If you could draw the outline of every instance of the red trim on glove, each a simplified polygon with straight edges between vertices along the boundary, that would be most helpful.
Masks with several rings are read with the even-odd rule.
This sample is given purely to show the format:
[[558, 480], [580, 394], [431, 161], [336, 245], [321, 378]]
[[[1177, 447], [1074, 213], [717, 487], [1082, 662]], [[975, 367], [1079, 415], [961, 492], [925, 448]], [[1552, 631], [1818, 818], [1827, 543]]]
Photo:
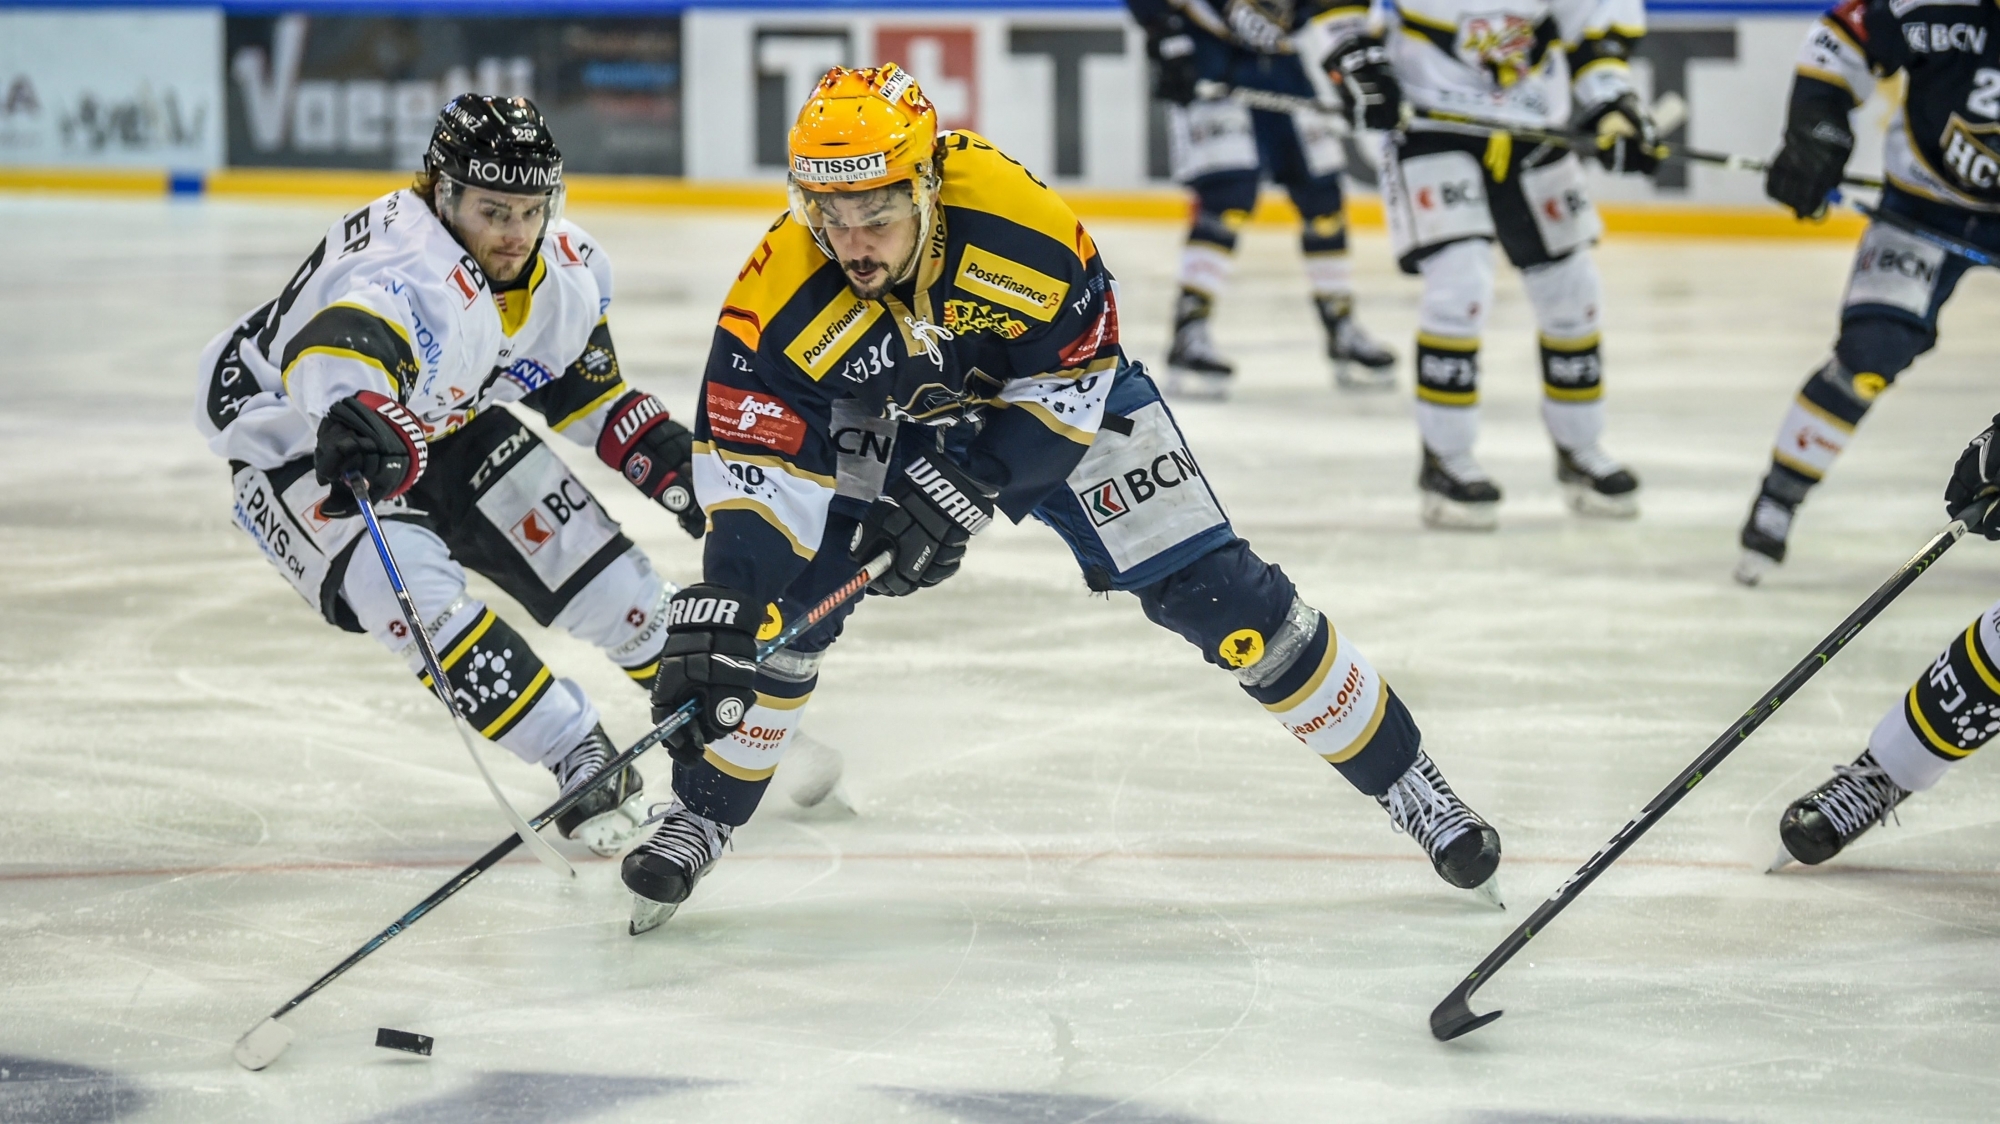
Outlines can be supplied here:
[[620, 398], [611, 408], [597, 443], [597, 454], [606, 465], [623, 472], [628, 459], [646, 433], [658, 425], [669, 420], [669, 414], [663, 403], [655, 396], [648, 393], [633, 391]]
[[412, 413], [398, 401], [374, 391], [364, 390], [356, 393], [355, 398], [360, 404], [388, 423], [389, 427], [405, 446], [409, 468], [402, 480], [386, 493], [372, 497], [375, 502], [393, 499], [407, 492], [419, 479], [427, 467], [428, 449], [424, 427]]

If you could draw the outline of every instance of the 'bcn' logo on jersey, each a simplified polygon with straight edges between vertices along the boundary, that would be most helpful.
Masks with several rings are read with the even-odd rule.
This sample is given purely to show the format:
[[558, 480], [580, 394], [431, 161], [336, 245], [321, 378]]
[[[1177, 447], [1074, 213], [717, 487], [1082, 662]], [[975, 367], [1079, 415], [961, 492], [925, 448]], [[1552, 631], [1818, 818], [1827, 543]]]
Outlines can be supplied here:
[[887, 174], [886, 154], [878, 152], [864, 155], [819, 158], [797, 155], [793, 157], [793, 175], [801, 181], [819, 183], [850, 182], [882, 177]]

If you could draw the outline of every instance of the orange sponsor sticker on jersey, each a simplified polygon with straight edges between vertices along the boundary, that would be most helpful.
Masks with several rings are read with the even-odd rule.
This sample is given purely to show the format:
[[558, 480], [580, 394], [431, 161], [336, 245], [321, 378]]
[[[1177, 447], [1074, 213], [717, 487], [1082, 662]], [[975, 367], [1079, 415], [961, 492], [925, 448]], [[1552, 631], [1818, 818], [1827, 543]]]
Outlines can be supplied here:
[[718, 440], [759, 445], [789, 455], [799, 453], [806, 431], [806, 421], [777, 398], [710, 382], [706, 394], [706, 406], [712, 435]]

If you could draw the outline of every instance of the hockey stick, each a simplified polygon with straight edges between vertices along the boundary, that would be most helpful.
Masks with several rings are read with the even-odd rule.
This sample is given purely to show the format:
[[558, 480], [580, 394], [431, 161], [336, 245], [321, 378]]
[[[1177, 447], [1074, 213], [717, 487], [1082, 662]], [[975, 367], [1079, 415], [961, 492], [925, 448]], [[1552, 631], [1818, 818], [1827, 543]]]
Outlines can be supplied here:
[[2000, 257], [1909, 218], [1888, 211], [1878, 206], [1852, 200], [1836, 200], [1843, 202], [1867, 218], [1901, 230], [1950, 253], [1964, 258], [1978, 265], [2000, 268]]
[[1205, 79], [1195, 82], [1195, 94], [1198, 100], [1234, 100], [1252, 108], [1271, 112], [1288, 113], [1298, 110], [1311, 110], [1326, 114], [1335, 122], [1335, 131], [1343, 135], [1351, 134], [1353, 130], [1345, 116], [1343, 106], [1323, 102], [1318, 99], [1249, 87], [1233, 86], [1216, 80]]
[[1431, 1033], [1441, 1041], [1453, 1039], [1496, 1020], [1503, 1011], [1475, 1014], [1469, 1007], [1469, 998], [1599, 876], [1715, 768], [1884, 609], [1969, 530], [1984, 520], [2000, 495], [1983, 495], [1952, 515], [1952, 521], [1888, 579], [1755, 704], [1744, 716], [1705, 750], [1478, 965], [1430, 1014]]
[[369, 483], [359, 471], [349, 471], [342, 482], [351, 491], [412, 636], [422, 656], [435, 694], [451, 714], [455, 731], [506, 820], [544, 865], [559, 876], [574, 878], [574, 868], [529, 826], [500, 790], [474, 744], [469, 726], [455, 699], [434, 646], [400, 572], [371, 504]]
[[[294, 1033], [279, 1020], [493, 867], [519, 846], [523, 838], [518, 833], [503, 840], [252, 1028], [235, 1044], [232, 1057], [247, 1070], [261, 1070], [273, 1062], [289, 1046]], [[691, 700], [604, 766], [598, 774], [536, 816], [530, 823], [535, 830], [555, 821], [591, 792], [618, 775], [641, 755], [695, 718], [697, 703]], [[862, 591], [891, 567], [892, 555], [886, 551], [870, 560], [856, 575], [759, 647], [756, 658], [760, 664], [825, 619], [832, 612]]]

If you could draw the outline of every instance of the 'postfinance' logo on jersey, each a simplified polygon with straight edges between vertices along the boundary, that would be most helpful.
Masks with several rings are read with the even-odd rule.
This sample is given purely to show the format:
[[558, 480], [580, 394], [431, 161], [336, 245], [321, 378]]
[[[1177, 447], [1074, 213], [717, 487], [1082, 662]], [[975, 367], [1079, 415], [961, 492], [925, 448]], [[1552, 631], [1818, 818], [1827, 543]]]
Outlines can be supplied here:
[[859, 339], [883, 314], [880, 304], [858, 300], [844, 287], [787, 347], [784, 352], [816, 381], [824, 377], [851, 344]]
[[957, 288], [1018, 310], [1038, 320], [1051, 322], [1061, 306], [1067, 288], [1061, 281], [1009, 259], [968, 245], [954, 283]]

